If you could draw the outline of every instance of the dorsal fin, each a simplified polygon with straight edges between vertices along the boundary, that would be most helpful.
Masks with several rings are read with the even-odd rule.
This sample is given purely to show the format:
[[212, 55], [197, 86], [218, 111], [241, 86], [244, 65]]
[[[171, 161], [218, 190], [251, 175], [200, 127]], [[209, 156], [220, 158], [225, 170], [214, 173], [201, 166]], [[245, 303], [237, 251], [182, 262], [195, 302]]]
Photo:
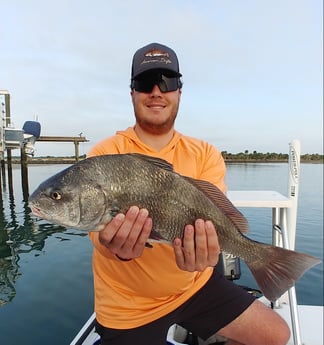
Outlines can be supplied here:
[[216, 206], [228, 217], [238, 230], [242, 233], [247, 233], [249, 230], [249, 226], [247, 221], [243, 214], [238, 210], [220, 189], [214, 185], [209, 182], [201, 180], [194, 179], [189, 177], [184, 178], [197, 188], [203, 192]]
[[160, 168], [170, 171], [174, 172], [173, 167], [174, 166], [165, 160], [159, 158], [141, 154], [137, 153], [131, 153], [126, 155], [131, 156], [132, 156], [137, 158], [148, 162]]

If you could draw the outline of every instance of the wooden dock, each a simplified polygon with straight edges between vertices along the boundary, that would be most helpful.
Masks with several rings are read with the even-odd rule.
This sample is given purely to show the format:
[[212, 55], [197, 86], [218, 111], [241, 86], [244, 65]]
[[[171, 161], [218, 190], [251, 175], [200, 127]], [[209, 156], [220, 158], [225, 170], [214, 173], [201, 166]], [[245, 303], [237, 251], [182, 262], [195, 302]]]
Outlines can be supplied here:
[[88, 140], [83, 136], [41, 136], [36, 140], [38, 141], [57, 142], [87, 142], [90, 140]]
[[37, 141], [48, 142], [73, 142], [75, 146], [75, 160], [78, 161], [79, 159], [79, 143], [82, 142], [86, 142], [90, 141], [85, 138], [87, 137], [81, 136], [40, 136], [37, 140]]

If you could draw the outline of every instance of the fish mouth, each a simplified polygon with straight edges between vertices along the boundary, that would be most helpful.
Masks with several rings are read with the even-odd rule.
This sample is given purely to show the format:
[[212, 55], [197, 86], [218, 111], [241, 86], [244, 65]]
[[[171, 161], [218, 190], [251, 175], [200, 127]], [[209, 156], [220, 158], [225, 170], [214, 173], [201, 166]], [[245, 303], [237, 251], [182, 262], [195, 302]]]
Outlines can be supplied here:
[[44, 217], [44, 213], [41, 210], [41, 209], [35, 206], [31, 205], [29, 205], [29, 206], [31, 210], [34, 215], [42, 218]]

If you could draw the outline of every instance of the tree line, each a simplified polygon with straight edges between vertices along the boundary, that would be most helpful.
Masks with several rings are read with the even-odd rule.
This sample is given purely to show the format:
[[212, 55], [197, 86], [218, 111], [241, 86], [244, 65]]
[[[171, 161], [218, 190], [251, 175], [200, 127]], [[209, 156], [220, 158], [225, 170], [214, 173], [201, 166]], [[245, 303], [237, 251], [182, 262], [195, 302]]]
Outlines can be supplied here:
[[[226, 162], [288, 162], [289, 155], [285, 153], [277, 153], [273, 152], [261, 153], [256, 151], [250, 152], [246, 149], [244, 152], [236, 153], [231, 153], [227, 151], [221, 151], [222, 155]], [[44, 160], [48, 163], [55, 161], [55, 163], [64, 163], [68, 160], [75, 160], [75, 156], [41, 156], [39, 157], [30, 157], [28, 160], [29, 163], [36, 163]], [[316, 153], [317, 154], [305, 154], [301, 155], [301, 162], [306, 163], [324, 163], [324, 155]], [[14, 156], [12, 161], [19, 161], [21, 157]], [[79, 160], [85, 159], [86, 155], [84, 154], [79, 156]]]
[[[250, 152], [247, 149], [243, 152], [233, 154], [226, 151], [222, 151], [222, 155], [225, 160], [229, 162], [232, 161], [257, 161], [270, 162], [268, 161], [275, 162], [288, 162], [289, 154], [271, 152], [261, 153], [256, 151]], [[314, 154], [304, 154], [300, 157], [302, 162], [319, 162], [323, 163], [324, 155], [316, 153]]]

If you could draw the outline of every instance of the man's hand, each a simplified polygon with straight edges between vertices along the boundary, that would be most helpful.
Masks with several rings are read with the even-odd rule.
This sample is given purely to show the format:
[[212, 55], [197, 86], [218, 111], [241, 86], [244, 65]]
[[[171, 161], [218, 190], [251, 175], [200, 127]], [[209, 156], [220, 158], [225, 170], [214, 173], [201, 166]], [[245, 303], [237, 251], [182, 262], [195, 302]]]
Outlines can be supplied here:
[[191, 225], [187, 225], [185, 228], [183, 242], [178, 238], [174, 240], [173, 244], [176, 261], [177, 264], [180, 269], [191, 272], [196, 271], [202, 271], [208, 267], [211, 267], [216, 265], [219, 259], [220, 247], [217, 234], [214, 226], [211, 221], [205, 221], [198, 219], [195, 223], [195, 227]]
[[120, 259], [133, 259], [141, 256], [145, 247], [145, 244], [150, 234], [152, 227], [152, 219], [148, 217], [148, 211], [145, 209], [140, 209], [133, 205], [127, 212], [126, 215], [120, 213], [113, 218], [99, 234], [99, 241]]

